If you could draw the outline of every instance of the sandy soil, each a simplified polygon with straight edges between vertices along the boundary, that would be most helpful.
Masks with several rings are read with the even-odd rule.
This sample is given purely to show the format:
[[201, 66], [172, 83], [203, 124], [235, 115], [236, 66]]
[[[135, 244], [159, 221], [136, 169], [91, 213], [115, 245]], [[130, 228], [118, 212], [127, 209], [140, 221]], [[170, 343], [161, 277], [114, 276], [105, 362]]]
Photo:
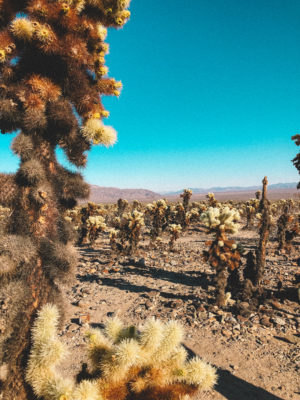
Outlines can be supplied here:
[[[81, 362], [85, 361], [85, 344], [84, 333], [88, 326], [102, 327], [108, 317], [118, 315], [125, 323], [139, 325], [152, 315], [164, 320], [177, 319], [184, 325], [186, 334], [184, 344], [192, 354], [196, 354], [217, 367], [219, 380], [213, 392], [201, 394], [198, 399], [227, 399], [236, 400], [259, 399], [263, 400], [288, 399], [300, 399], [300, 309], [293, 280], [296, 272], [299, 272], [299, 256], [300, 242], [296, 243], [296, 252], [289, 256], [276, 253], [276, 242], [270, 242], [264, 285], [268, 288], [270, 300], [257, 311], [248, 313], [245, 317], [237, 314], [234, 300], [225, 311], [218, 310], [213, 304], [214, 294], [213, 279], [214, 271], [200, 258], [208, 236], [196, 227], [183, 234], [176, 244], [176, 252], [170, 254], [165, 247], [150, 251], [147, 242], [142, 243], [138, 256], [112, 259], [106, 235], [99, 239], [93, 248], [83, 247], [79, 249], [81, 257], [77, 270], [76, 280], [71, 289], [64, 288], [67, 304], [66, 322], [61, 335], [70, 348], [71, 354], [62, 367], [65, 372], [74, 375], [81, 370]], [[254, 231], [241, 231], [237, 239], [243, 244], [246, 250], [253, 249], [258, 239]], [[277, 289], [279, 276], [283, 284], [281, 290]]]

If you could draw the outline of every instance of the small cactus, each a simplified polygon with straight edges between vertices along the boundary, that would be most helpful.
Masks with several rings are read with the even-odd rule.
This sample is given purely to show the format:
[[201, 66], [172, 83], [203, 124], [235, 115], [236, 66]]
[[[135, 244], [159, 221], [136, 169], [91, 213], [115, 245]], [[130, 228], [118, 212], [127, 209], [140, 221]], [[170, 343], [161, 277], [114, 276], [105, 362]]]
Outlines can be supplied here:
[[203, 255], [205, 260], [209, 262], [212, 267], [216, 269], [216, 304], [220, 307], [224, 307], [226, 304], [226, 292], [228, 273], [229, 273], [231, 282], [233, 282], [236, 286], [238, 278], [237, 270], [241, 262], [241, 257], [238, 247], [234, 241], [227, 238], [227, 234], [233, 234], [237, 233], [239, 226], [237, 222], [241, 218], [237, 210], [226, 207], [222, 209], [210, 207], [206, 212], [202, 213], [200, 219], [208, 229], [208, 233], [214, 233], [215, 237], [213, 241], [208, 241], [207, 243], [210, 247], [208, 251], [204, 251]]
[[26, 372], [26, 380], [31, 385], [36, 396], [41, 397], [45, 400], [128, 400], [132, 399], [141, 400], [172, 400], [189, 399], [199, 391], [211, 389], [216, 382], [217, 377], [215, 369], [197, 357], [188, 360], [186, 351], [181, 344], [183, 337], [183, 330], [180, 324], [174, 321], [163, 323], [158, 320], [150, 319], [139, 332], [134, 326], [124, 327], [121, 321], [115, 318], [108, 322], [104, 330], [92, 329], [87, 332], [88, 343], [87, 352], [92, 365], [94, 380], [84, 380], [78, 383], [71, 379], [63, 377], [58, 371], [57, 367], [64, 357], [66, 350], [65, 346], [61, 343], [57, 334], [57, 327], [59, 316], [56, 306], [47, 303], [39, 312], [34, 324], [32, 332], [32, 345], [29, 361]]
[[170, 224], [169, 227], [170, 236], [169, 247], [170, 250], [173, 250], [174, 248], [175, 241], [178, 239], [182, 230], [182, 229], [181, 225], [177, 224]]

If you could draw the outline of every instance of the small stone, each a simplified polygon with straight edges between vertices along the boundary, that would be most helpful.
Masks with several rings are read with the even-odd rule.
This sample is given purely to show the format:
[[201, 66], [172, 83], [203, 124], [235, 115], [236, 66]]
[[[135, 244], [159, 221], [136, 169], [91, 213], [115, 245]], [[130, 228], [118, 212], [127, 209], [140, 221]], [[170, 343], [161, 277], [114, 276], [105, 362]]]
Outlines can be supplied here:
[[260, 320], [260, 322], [263, 326], [270, 327], [272, 325], [270, 321], [270, 318], [267, 316], [263, 316]]
[[277, 325], [284, 326], [286, 323], [286, 321], [282, 318], [276, 316], [272, 318], [272, 321]]
[[228, 330], [223, 328], [221, 332], [223, 336], [230, 337], [232, 336], [232, 332]]
[[82, 314], [84, 315], [80, 315], [79, 318], [79, 324], [81, 325], [88, 324], [90, 321], [90, 314]]

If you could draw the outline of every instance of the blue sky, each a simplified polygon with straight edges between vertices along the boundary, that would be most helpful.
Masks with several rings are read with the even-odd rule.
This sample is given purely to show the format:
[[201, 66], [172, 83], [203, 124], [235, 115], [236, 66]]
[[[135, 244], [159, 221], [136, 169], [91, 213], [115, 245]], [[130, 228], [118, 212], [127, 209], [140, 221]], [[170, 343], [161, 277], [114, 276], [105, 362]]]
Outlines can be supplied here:
[[[289, 137], [300, 131], [300, 0], [189, 0], [185, 2], [177, 0], [132, 0], [130, 9], [132, 14], [131, 19], [122, 30], [109, 30], [107, 41], [110, 45], [110, 54], [106, 57], [110, 75], [123, 82], [124, 88], [120, 98], [106, 98], [103, 103], [112, 114], [106, 123], [115, 127], [118, 132], [118, 143], [112, 148], [94, 147], [89, 156], [88, 166], [83, 172], [88, 182], [102, 186], [113, 186], [123, 188], [146, 188], [158, 191], [174, 190], [186, 187], [203, 187], [259, 184], [264, 175], [268, 175], [270, 183], [299, 181], [298, 173], [290, 161], [299, 151]], [[8, 151], [11, 138], [2, 136], [0, 156], [2, 160], [2, 171], [14, 171], [19, 163]]]

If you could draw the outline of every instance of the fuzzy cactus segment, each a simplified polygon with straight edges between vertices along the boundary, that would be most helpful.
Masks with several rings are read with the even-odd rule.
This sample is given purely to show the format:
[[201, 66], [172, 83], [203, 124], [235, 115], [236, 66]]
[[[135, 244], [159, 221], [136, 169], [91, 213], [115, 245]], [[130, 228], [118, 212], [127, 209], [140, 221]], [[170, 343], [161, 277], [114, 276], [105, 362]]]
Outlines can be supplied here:
[[138, 331], [134, 326], [124, 327], [121, 321], [117, 319], [109, 320], [104, 330], [92, 329], [87, 333], [88, 343], [88, 355], [93, 367], [93, 380], [82, 380], [79, 384], [60, 375], [56, 368], [66, 352], [57, 335], [58, 312], [55, 306], [48, 304], [39, 312], [32, 331], [32, 348], [26, 374], [26, 378], [37, 396], [47, 400], [127, 400], [131, 399], [142, 400], [151, 395], [153, 400], [159, 400], [163, 398], [175, 400], [187, 399], [198, 391], [211, 389], [216, 382], [216, 370], [197, 357], [188, 360], [186, 351], [181, 344], [183, 337], [183, 328], [175, 321], [164, 323], [152, 318]]

